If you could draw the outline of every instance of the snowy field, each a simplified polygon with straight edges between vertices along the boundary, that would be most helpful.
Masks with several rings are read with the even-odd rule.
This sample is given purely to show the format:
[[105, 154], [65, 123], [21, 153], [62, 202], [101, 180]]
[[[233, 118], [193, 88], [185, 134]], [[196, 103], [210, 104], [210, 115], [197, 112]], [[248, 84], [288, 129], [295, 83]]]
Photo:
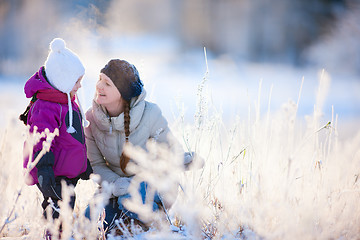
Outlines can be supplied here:
[[[203, 50], [185, 54], [171, 51], [172, 47], [164, 43], [162, 52], [157, 49], [132, 51], [120, 48], [111, 55], [82, 54], [87, 70], [79, 95], [85, 109], [90, 107], [99, 70], [110, 58], [117, 57], [116, 53], [121, 52], [123, 57], [137, 66], [148, 94], [147, 99], [158, 104], [162, 110], [175, 134], [185, 149], [199, 153], [206, 161], [203, 169], [181, 174], [181, 187], [176, 204], [168, 211], [172, 226], [163, 216], [155, 220], [156, 224], [146, 233], [136, 232], [126, 237], [136, 239], [358, 239], [360, 232], [359, 178], [360, 168], [360, 131], [358, 125], [360, 118], [360, 81], [358, 76], [343, 76], [312, 68], [295, 68], [284, 65], [259, 64], [237, 62], [225, 56], [216, 58], [208, 54], [208, 72]], [[19, 77], [0, 77], [0, 160], [1, 164], [0, 181], [1, 202], [0, 217], [1, 239], [40, 239], [47, 223], [41, 221], [40, 194], [36, 188], [23, 186], [22, 149], [26, 128], [17, 120], [17, 116], [24, 110], [28, 102], [23, 93], [23, 85], [29, 76]], [[72, 235], [76, 239], [96, 239], [96, 222], [89, 224], [82, 214], [85, 207], [89, 202], [97, 207], [101, 196], [93, 197], [95, 184], [90, 181], [80, 183], [76, 190], [78, 196], [75, 214], [65, 213], [64, 237]], [[178, 229], [177, 233], [169, 229]]]

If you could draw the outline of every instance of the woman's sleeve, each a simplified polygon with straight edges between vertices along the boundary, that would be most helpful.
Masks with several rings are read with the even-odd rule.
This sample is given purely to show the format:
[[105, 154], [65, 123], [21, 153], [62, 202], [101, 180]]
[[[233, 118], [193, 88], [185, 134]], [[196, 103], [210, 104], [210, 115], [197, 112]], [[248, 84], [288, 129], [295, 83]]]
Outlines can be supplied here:
[[[168, 126], [168, 122], [162, 114], [160, 108], [154, 104], [151, 110], [151, 116], [155, 117], [152, 120], [153, 124], [151, 130], [151, 136], [156, 142], [160, 143], [164, 143], [168, 145], [171, 150], [176, 153], [181, 155], [179, 159], [180, 161], [184, 153], [183, 148], [178, 140], [174, 136]], [[177, 197], [178, 189], [178, 182], [173, 180], [169, 180], [168, 184], [171, 184], [167, 191], [161, 191], [159, 192], [162, 197], [162, 201], [166, 208], [170, 208], [174, 203]], [[173, 164], [174, 159], [169, 159]]]
[[86, 141], [87, 151], [87, 156], [93, 169], [93, 173], [100, 175], [101, 179], [101, 181], [106, 181], [110, 183], [114, 182], [118, 177], [119, 179], [119, 175], [112, 171], [106, 164], [105, 160], [96, 143], [95, 138], [93, 135], [91, 128], [92, 120], [88, 119], [90, 122], [90, 126], [86, 127], [85, 130]]
[[152, 122], [153, 123], [151, 129], [151, 138], [152, 138], [157, 142], [161, 143], [165, 143], [171, 148], [176, 149], [179, 153], [183, 153], [183, 149], [179, 141], [175, 138], [170, 129], [168, 126], [168, 123], [164, 116], [163, 116], [161, 111], [159, 107], [155, 104], [154, 104], [151, 109], [151, 115], [153, 119]]

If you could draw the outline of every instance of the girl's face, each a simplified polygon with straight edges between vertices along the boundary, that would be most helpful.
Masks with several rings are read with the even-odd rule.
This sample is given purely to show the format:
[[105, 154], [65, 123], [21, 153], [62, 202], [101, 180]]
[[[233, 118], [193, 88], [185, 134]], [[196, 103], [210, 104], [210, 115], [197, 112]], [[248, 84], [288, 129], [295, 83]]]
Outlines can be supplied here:
[[96, 103], [97, 103], [101, 105], [107, 106], [121, 102], [121, 95], [117, 88], [109, 77], [103, 73], [100, 73], [100, 77], [96, 85], [96, 94], [95, 99]]
[[80, 76], [74, 86], [70, 93], [70, 96], [71, 98], [75, 95], [79, 88], [81, 88], [82, 84], [81, 86], [81, 83], [83, 76]]

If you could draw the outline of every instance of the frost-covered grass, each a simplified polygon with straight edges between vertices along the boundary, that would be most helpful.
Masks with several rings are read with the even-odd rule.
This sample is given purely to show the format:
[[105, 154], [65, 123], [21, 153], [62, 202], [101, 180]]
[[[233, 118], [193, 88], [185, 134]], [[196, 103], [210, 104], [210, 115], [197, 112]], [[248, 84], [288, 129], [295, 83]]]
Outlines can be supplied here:
[[[326, 90], [329, 83], [327, 74], [323, 73], [319, 80], [319, 90], [316, 95], [313, 114], [304, 118], [297, 116], [298, 107], [301, 103], [301, 87], [295, 100], [284, 103], [282, 110], [274, 111], [260, 112], [260, 96], [262, 91], [260, 82], [259, 99], [251, 99], [257, 103], [248, 107], [248, 118], [236, 118], [233, 125], [225, 125], [219, 112], [211, 103], [207, 91], [207, 76], [205, 76], [198, 89], [196, 113], [192, 125], [184, 122], [184, 108], [179, 104], [179, 116], [171, 125], [175, 135], [187, 151], [194, 151], [205, 159], [205, 165], [201, 169], [183, 172], [176, 171], [169, 153], [149, 144], [150, 154], [129, 151], [136, 157], [140, 167], [146, 167], [146, 159], [154, 158], [154, 152], [159, 156], [155, 165], [151, 165], [151, 174], [142, 175], [144, 180], [159, 182], [159, 173], [167, 179], [165, 183], [180, 181], [177, 199], [172, 208], [167, 210], [167, 214], [150, 215], [154, 223], [148, 232], [143, 232], [133, 226], [130, 232], [125, 231], [121, 221], [117, 225], [124, 230], [126, 237], [136, 239], [357, 239], [360, 233], [359, 177], [360, 167], [360, 131], [356, 128], [352, 137], [340, 141], [337, 116], [333, 111], [331, 119], [324, 119], [322, 106], [326, 98]], [[0, 221], [1, 237], [13, 237], [17, 239], [40, 239], [45, 229], [57, 223], [42, 221], [41, 196], [36, 187], [25, 187], [22, 166], [22, 153], [23, 143], [27, 136], [25, 127], [15, 117], [1, 130], [0, 149], [0, 200]], [[82, 215], [88, 203], [94, 210], [94, 216], [102, 212], [103, 200], [107, 198], [107, 186], [103, 186], [103, 194], [98, 193], [95, 176], [93, 180], [80, 182], [76, 188], [77, 201], [74, 213], [70, 212], [66, 205], [62, 206], [63, 237], [67, 239], [72, 235], [74, 239], [102, 239], [95, 220], [91, 222]], [[148, 217], [146, 207], [139, 209], [140, 213]], [[167, 184], [158, 184], [161, 189], [165, 192]], [[64, 198], [73, 191], [69, 188]], [[121, 239], [118, 235], [108, 239]], [[130, 204], [137, 205], [136, 199]]]

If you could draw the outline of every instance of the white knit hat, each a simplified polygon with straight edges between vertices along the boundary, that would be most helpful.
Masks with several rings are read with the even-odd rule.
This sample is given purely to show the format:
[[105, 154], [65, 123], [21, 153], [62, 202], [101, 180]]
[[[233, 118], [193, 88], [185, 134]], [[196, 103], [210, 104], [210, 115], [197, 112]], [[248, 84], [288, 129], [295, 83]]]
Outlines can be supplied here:
[[[77, 55], [67, 48], [64, 40], [60, 38], [54, 38], [50, 44], [50, 52], [45, 63], [45, 70], [47, 78], [52, 85], [58, 90], [67, 94], [68, 98], [69, 114], [69, 128], [66, 130], [70, 133], [76, 132], [72, 125], [73, 121], [72, 106], [71, 104], [70, 93], [79, 78], [85, 74], [85, 69], [81, 61]], [[83, 118], [85, 120], [84, 115]]]

